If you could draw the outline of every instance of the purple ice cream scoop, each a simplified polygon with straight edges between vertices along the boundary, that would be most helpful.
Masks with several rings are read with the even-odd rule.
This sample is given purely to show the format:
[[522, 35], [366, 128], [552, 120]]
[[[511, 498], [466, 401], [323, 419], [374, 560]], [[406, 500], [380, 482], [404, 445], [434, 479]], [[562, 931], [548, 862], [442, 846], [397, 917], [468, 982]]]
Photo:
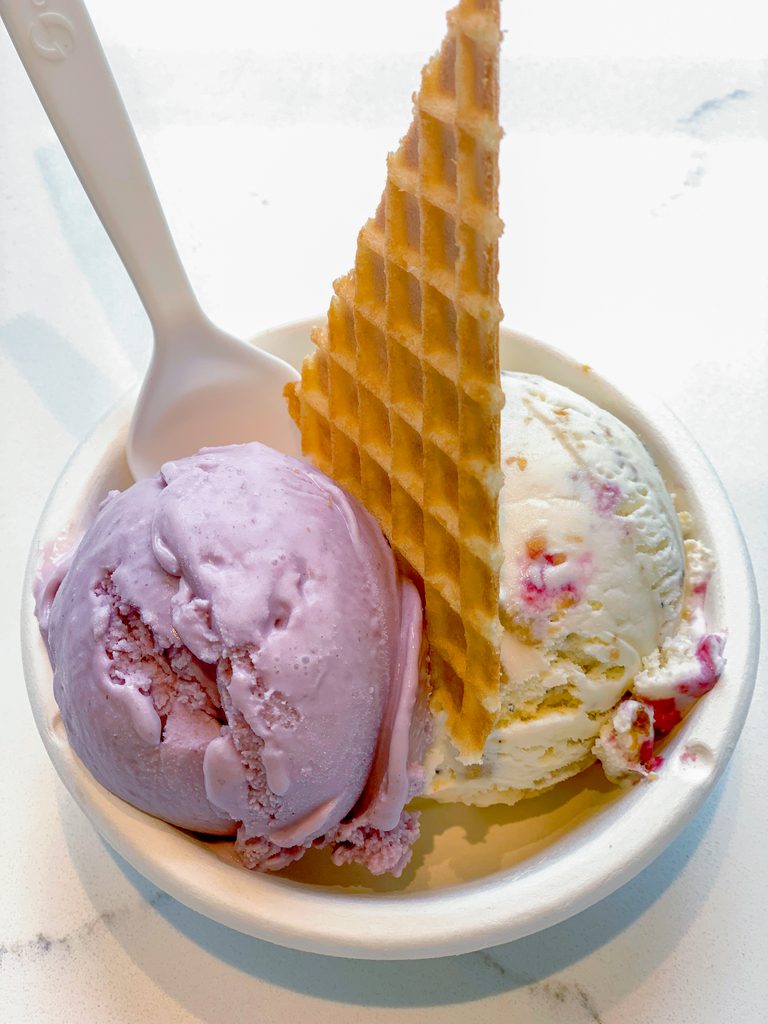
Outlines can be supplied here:
[[37, 613], [54, 670], [54, 691], [71, 744], [93, 775], [109, 790], [147, 812], [185, 828], [219, 835], [237, 834], [237, 846], [247, 866], [276, 870], [314, 846], [329, 846], [335, 862], [362, 861], [375, 873], [403, 871], [418, 831], [417, 819], [403, 808], [419, 787], [428, 720], [420, 679], [421, 603], [413, 584], [398, 575], [393, 555], [372, 516], [333, 482], [311, 466], [255, 443], [212, 449], [164, 465], [159, 474], [108, 496], [73, 554], [62, 580], [44, 573], [37, 592]]

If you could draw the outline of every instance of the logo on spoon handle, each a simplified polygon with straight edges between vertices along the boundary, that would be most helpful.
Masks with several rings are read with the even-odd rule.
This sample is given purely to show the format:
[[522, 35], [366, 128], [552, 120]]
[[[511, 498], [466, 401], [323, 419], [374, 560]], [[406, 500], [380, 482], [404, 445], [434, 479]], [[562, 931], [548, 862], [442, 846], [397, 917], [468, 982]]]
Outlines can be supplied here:
[[[30, 25], [29, 34], [30, 42], [35, 52], [44, 59], [56, 62], [65, 60], [74, 47], [75, 43], [74, 29], [70, 21], [63, 15], [55, 11], [47, 10], [36, 15]], [[32, 7], [42, 8], [47, 6], [47, 0], [31, 0]]]

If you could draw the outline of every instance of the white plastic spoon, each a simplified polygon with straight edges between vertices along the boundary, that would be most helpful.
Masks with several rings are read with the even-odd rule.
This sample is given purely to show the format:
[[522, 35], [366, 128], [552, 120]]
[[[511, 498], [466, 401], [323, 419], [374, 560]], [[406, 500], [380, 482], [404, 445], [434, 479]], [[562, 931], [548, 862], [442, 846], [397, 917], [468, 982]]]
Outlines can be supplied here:
[[88, 12], [81, 0], [0, 0], [0, 13], [52, 125], [135, 286], [151, 322], [154, 335], [154, 351], [133, 416], [127, 447], [128, 466], [137, 479], [155, 472], [165, 460], [189, 454], [203, 446], [258, 440], [290, 455], [298, 451], [297, 433], [289, 417], [282, 394], [283, 384], [298, 377], [295, 370], [282, 360], [227, 335], [208, 320], [197, 302], [179, 258], [136, 137]]

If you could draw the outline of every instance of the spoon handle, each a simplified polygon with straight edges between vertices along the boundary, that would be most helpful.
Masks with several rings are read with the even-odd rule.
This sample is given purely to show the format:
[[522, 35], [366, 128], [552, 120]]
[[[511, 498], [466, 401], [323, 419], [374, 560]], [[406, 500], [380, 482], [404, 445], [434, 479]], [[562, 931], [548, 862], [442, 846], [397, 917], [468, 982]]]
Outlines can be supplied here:
[[0, 0], [0, 14], [52, 125], [135, 286], [157, 336], [179, 336], [178, 329], [203, 316], [184, 271], [134, 131], [103, 50], [84, 3], [79, 0]]

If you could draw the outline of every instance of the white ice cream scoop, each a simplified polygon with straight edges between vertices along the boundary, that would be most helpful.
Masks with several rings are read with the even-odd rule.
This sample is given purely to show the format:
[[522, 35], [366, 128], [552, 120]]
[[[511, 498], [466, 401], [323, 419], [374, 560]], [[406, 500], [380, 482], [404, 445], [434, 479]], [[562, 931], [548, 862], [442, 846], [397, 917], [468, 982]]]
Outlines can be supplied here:
[[298, 435], [288, 415], [281, 390], [286, 382], [297, 379], [297, 372], [279, 358], [237, 340], [211, 324], [198, 303], [178, 255], [135, 134], [85, 5], [75, 0], [47, 0], [0, 0], [0, 13], [56, 133], [135, 286], [151, 322], [154, 336], [154, 352], [133, 416], [127, 446], [127, 460], [136, 479], [154, 473], [165, 460], [192, 453], [203, 446], [258, 440], [288, 454], [298, 454]]

